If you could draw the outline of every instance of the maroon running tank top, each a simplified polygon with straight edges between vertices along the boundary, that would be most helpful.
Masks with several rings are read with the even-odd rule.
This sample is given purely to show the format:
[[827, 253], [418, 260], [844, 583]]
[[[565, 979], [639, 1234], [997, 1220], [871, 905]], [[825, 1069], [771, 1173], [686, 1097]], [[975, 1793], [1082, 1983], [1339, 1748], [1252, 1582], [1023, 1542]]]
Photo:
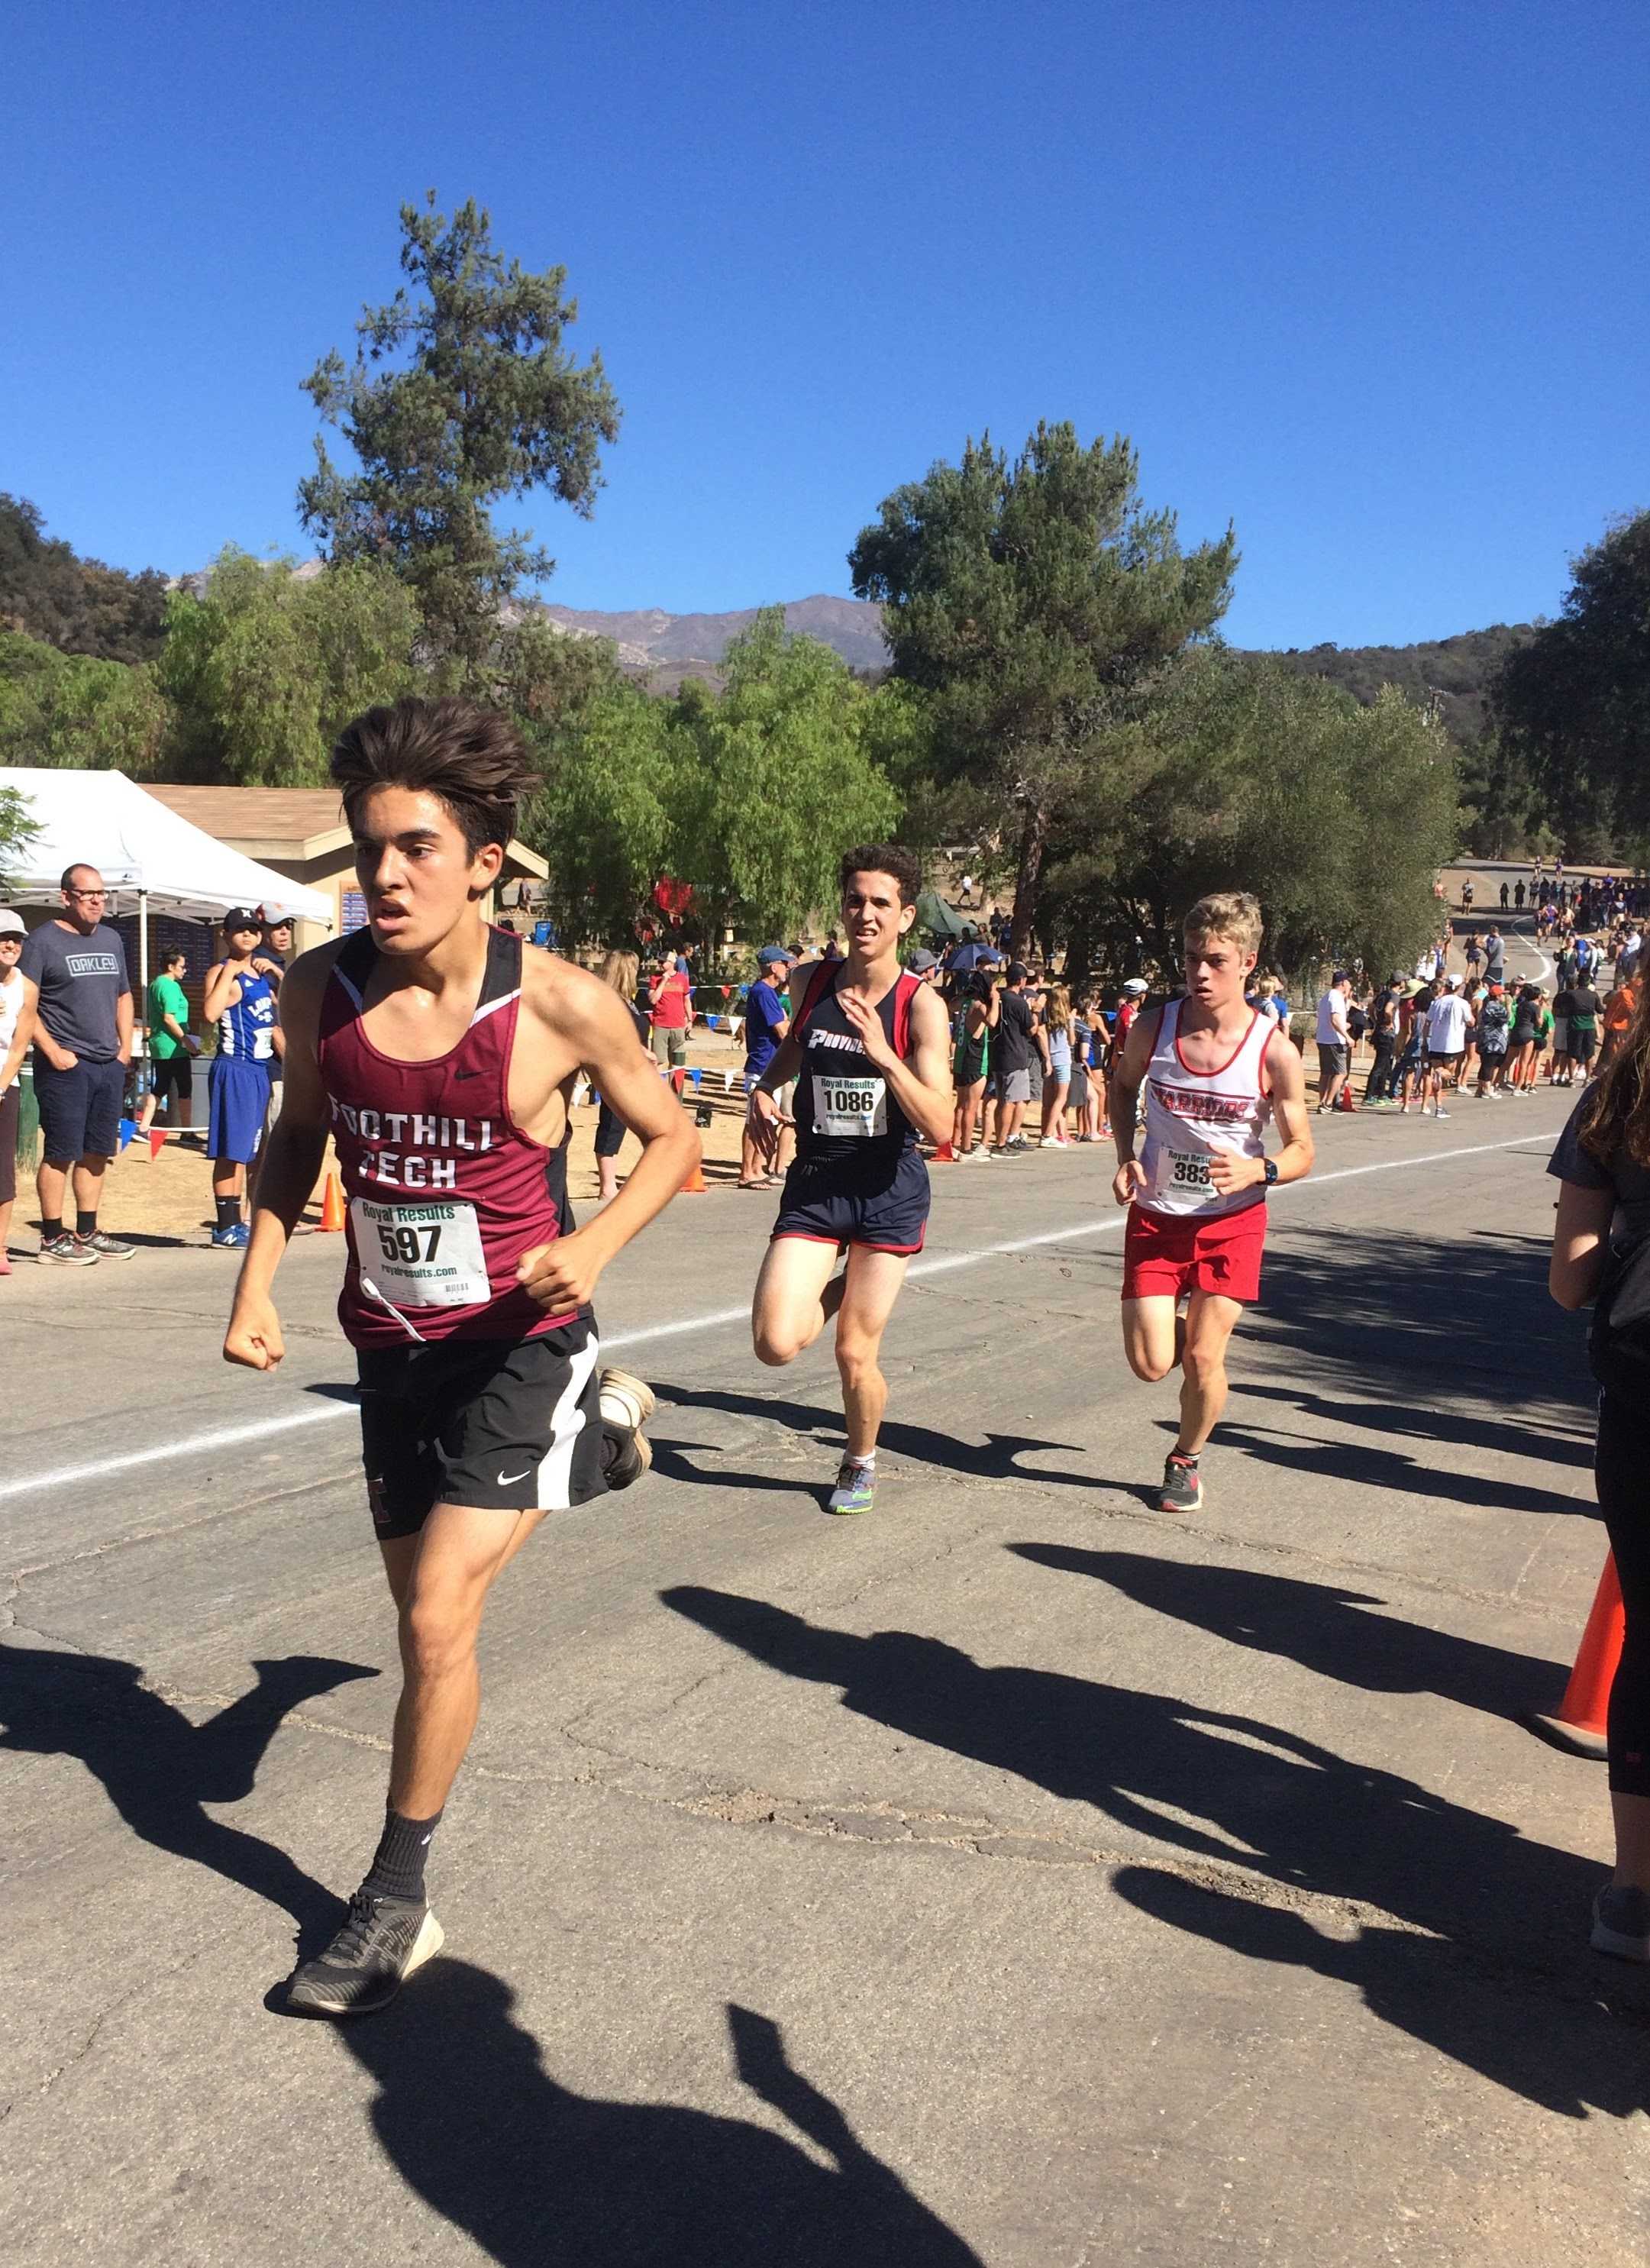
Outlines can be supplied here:
[[347, 1338], [358, 1348], [452, 1338], [526, 1339], [564, 1324], [576, 1311], [549, 1314], [515, 1283], [515, 1268], [523, 1253], [571, 1231], [566, 1192], [566, 1145], [550, 1150], [524, 1135], [510, 1116], [507, 1084], [520, 1005], [522, 940], [512, 932], [489, 929], [486, 968], [478, 1003], [461, 1040], [448, 1054], [428, 1062], [405, 1062], [379, 1053], [363, 1029], [364, 998], [379, 955], [368, 930], [351, 935], [335, 959], [321, 1003], [317, 1057], [348, 1205], [348, 1261], [337, 1313]]

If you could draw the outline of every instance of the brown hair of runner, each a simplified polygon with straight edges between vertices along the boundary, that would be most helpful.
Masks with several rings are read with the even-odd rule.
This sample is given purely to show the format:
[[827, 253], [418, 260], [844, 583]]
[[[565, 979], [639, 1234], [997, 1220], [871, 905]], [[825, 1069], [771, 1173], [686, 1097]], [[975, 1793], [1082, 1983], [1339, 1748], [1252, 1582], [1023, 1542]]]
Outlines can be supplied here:
[[343, 729], [332, 751], [330, 772], [341, 792], [346, 817], [353, 828], [365, 797], [379, 787], [394, 786], [434, 794], [446, 806], [473, 856], [486, 844], [507, 844], [515, 830], [519, 805], [537, 783], [537, 775], [514, 723], [500, 712], [455, 696], [408, 697], [368, 710]]
[[839, 868], [839, 893], [845, 897], [851, 877], [859, 873], [883, 873], [895, 881], [902, 906], [915, 904], [922, 886], [922, 871], [919, 862], [910, 851], [888, 843], [868, 843], [856, 846], [844, 854]]

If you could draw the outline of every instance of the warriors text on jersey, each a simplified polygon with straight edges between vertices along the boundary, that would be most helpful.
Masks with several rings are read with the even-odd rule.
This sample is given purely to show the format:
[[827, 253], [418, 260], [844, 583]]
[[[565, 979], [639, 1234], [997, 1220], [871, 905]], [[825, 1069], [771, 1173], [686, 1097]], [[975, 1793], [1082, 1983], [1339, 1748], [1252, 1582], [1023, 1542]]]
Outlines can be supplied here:
[[1264, 1051], [1277, 1027], [1270, 1019], [1253, 1010], [1249, 1027], [1224, 1065], [1207, 1074], [1190, 1071], [1180, 1051], [1178, 1027], [1183, 1000], [1174, 1000], [1161, 1009], [1144, 1085], [1144, 1137], [1139, 1158], [1145, 1185], [1136, 1203], [1148, 1211], [1210, 1219], [1265, 1202], [1263, 1183], [1220, 1195], [1209, 1180], [1210, 1161], [1219, 1152], [1257, 1160], [1264, 1155], [1263, 1134], [1271, 1113], [1271, 1097], [1263, 1086]]

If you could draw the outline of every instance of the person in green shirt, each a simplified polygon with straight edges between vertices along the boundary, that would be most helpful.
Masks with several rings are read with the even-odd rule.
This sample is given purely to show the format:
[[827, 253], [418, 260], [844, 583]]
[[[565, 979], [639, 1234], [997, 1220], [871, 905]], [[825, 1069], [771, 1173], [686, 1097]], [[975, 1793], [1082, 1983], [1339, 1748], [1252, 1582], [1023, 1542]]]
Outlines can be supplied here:
[[147, 1133], [162, 1099], [171, 1098], [175, 1108], [168, 1114], [176, 1128], [188, 1129], [192, 1125], [193, 1057], [199, 1053], [199, 1042], [188, 1032], [188, 1002], [181, 981], [186, 963], [186, 955], [180, 949], [164, 956], [160, 973], [151, 981], [146, 996], [146, 1021], [152, 1078], [149, 1092], [144, 1098], [138, 1123], [140, 1133]]

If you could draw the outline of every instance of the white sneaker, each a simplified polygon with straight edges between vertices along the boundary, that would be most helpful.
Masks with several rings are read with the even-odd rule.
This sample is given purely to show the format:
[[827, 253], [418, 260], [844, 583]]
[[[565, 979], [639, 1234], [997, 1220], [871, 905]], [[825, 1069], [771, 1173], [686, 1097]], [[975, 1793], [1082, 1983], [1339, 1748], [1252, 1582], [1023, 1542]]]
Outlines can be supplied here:
[[1440, 1105], [1433, 1113], [1435, 1119], [1440, 1121], [1447, 1120], [1450, 1114]]

